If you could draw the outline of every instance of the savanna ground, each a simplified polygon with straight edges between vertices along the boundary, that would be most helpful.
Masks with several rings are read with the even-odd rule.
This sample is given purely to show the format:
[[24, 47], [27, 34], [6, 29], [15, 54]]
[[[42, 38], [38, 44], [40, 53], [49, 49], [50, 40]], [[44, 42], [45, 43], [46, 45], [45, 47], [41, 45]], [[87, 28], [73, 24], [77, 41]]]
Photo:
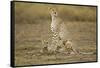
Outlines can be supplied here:
[[[25, 3], [15, 2], [15, 65], [18, 66], [29, 65], [46, 64], [64, 63], [80, 62], [95, 61], [96, 61], [96, 7], [90, 7], [80, 6], [62, 5], [43, 4], [31, 3]], [[71, 55], [67, 55], [58, 53], [54, 54], [42, 54], [41, 56], [40, 52], [41, 48], [43, 48], [41, 41], [44, 40], [48, 39], [52, 34], [51, 30], [50, 29], [51, 18], [49, 12], [48, 7], [50, 7], [57, 8], [59, 15], [63, 20], [67, 27], [69, 32], [70, 32], [72, 39], [73, 42], [76, 42], [72, 45], [75, 45], [77, 50], [78, 49], [81, 52], [87, 52], [85, 53], [92, 52], [94, 53], [92, 54], [84, 54], [74, 55], [76, 54]]]

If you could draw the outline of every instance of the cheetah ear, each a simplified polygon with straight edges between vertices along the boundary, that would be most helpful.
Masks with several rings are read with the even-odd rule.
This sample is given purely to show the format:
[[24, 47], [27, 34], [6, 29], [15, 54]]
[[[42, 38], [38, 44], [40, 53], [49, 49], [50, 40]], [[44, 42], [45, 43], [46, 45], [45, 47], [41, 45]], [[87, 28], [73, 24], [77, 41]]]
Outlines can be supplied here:
[[51, 7], [49, 7], [48, 9], [50, 12], [54, 11], [52, 12], [56, 12], [56, 9]]
[[50, 8], [49, 6], [48, 10], [52, 10], [51, 6]]
[[49, 13], [51, 13], [52, 9], [50, 6], [48, 9]]
[[48, 7], [49, 12], [51, 9], [51, 7]]

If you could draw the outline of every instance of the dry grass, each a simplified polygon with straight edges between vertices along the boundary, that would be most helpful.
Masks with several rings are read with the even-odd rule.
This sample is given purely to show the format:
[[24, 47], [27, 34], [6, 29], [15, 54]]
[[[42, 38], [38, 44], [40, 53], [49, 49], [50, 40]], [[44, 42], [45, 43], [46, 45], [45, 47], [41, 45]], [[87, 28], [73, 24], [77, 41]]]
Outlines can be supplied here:
[[[15, 65], [18, 66], [28, 65], [45, 64], [62, 63], [80, 62], [92, 61], [96, 61], [96, 8], [94, 7], [73, 6], [61, 5], [53, 6], [50, 4], [45, 4], [21, 3], [16, 3], [15, 6], [15, 41]], [[82, 55], [83, 54], [77, 55], [67, 55], [58, 53], [54, 54], [40, 54], [40, 49], [44, 46], [41, 44], [41, 40], [48, 39], [51, 35], [52, 34], [50, 30], [50, 25], [51, 19], [48, 11], [48, 7], [56, 7], [59, 11], [60, 17], [64, 20], [73, 40], [72, 41], [78, 50], [82, 52], [95, 52], [94, 54]]]

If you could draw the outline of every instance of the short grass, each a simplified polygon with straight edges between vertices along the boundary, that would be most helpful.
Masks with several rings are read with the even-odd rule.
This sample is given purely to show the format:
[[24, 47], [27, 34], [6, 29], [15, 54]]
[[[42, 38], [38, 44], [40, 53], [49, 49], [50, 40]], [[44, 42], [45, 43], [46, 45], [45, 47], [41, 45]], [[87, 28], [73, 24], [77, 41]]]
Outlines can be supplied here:
[[[43, 28], [45, 29], [41, 29], [42, 25], [38, 24], [40, 25], [28, 24], [16, 24], [16, 38], [15, 42], [16, 40], [15, 47], [15, 62], [16, 66], [26, 65], [30, 65], [45, 64], [61, 63], [81, 62], [94, 61], [96, 61], [96, 44], [95, 29], [95, 24], [88, 22], [86, 22], [90, 24], [88, 26], [87, 24], [83, 26], [82, 24], [80, 28], [79, 29], [78, 24], [72, 24], [75, 22], [70, 22], [70, 26], [71, 26], [70, 32], [71, 32], [74, 38], [73, 37], [73, 42], [76, 42], [76, 49], [77, 49], [82, 52], [95, 52], [95, 54], [85, 55], [65, 55], [57, 53], [58, 54], [50, 54], [52, 55], [46, 54], [42, 54], [41, 56], [40, 51], [43, 46], [40, 41], [48, 38], [50, 33], [47, 28], [50, 28], [48, 27], [46, 28], [47, 25], [45, 24]], [[92, 30], [89, 26], [91, 25], [93, 27]], [[85, 27], [83, 30], [82, 28], [85, 26]], [[77, 23], [81, 23], [83, 22], [79, 22]], [[87, 29], [87, 30], [85, 29], [86, 27]], [[77, 27], [72, 27], [75, 26]], [[74, 31], [71, 31], [72, 30]]]

